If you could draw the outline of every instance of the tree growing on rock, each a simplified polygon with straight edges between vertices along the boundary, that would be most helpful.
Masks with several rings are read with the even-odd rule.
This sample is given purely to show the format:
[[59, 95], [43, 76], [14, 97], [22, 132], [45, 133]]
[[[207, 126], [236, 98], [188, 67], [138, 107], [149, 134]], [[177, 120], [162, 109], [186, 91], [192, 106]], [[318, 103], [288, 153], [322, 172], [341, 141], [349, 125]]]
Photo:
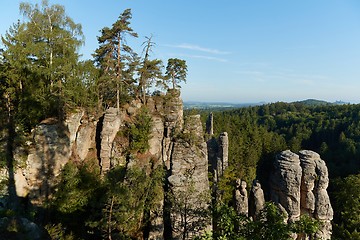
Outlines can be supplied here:
[[172, 89], [175, 89], [180, 88], [180, 83], [182, 82], [186, 82], [187, 70], [187, 65], [185, 60], [183, 60], [176, 58], [170, 58], [172, 59], [168, 59], [167, 67], [166, 68], [165, 81], [165, 85], [170, 84], [172, 85]]
[[[132, 17], [131, 9], [126, 9], [119, 17], [117, 21], [113, 24], [111, 28], [105, 26], [101, 31], [101, 36], [98, 37], [98, 41], [100, 45], [98, 49], [96, 49], [94, 56], [97, 63], [101, 70], [101, 80], [99, 86], [102, 90], [102, 98], [106, 98], [103, 100], [108, 100], [116, 96], [116, 108], [120, 108], [120, 94], [126, 95], [125, 87], [129, 87], [133, 80], [128, 78], [127, 70], [132, 69], [132, 64], [135, 58], [135, 54], [131, 48], [126, 43], [125, 36], [129, 35], [133, 37], [138, 37], [138, 35], [130, 26], [130, 21]], [[115, 94], [113, 90], [113, 89], [115, 89]]]

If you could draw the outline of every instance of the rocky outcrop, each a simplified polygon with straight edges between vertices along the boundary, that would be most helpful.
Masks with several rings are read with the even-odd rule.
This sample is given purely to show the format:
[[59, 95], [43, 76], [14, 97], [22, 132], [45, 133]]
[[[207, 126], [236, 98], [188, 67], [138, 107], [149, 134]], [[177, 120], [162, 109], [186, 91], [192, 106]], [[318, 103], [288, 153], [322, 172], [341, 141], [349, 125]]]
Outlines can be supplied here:
[[248, 216], [249, 209], [248, 208], [248, 197], [246, 187], [246, 182], [241, 180], [242, 179], [237, 179], [236, 182], [236, 187], [234, 195], [235, 205], [235, 209], [237, 213], [237, 214], [242, 215]]
[[186, 119], [182, 137], [177, 139], [174, 143], [171, 159], [170, 175], [168, 179], [170, 190], [172, 194], [171, 209], [170, 215], [172, 227], [172, 239], [190, 239], [202, 233], [211, 226], [210, 215], [207, 214], [210, 201], [208, 175], [208, 169], [207, 146], [203, 138], [203, 133], [200, 115], [194, 116], [190, 116]]
[[161, 104], [164, 118], [164, 137], [162, 143], [162, 159], [167, 169], [170, 169], [170, 159], [171, 153], [173, 146], [173, 142], [174, 136], [182, 130], [183, 126], [183, 109], [182, 100], [180, 97], [180, 91], [173, 89], [172, 88], [165, 96], [163, 104]]
[[33, 145], [27, 158], [26, 167], [23, 171], [29, 188], [29, 196], [33, 201], [33, 203], [41, 203], [42, 201], [50, 196], [52, 187], [56, 182], [56, 178], [60, 173], [64, 165], [69, 161], [71, 154], [71, 142], [69, 136], [69, 130], [63, 125], [61, 123], [49, 124], [44, 123], [36, 127], [33, 133]]
[[209, 154], [209, 162], [213, 176], [214, 182], [216, 183], [220, 180], [228, 166], [228, 150], [229, 144], [228, 135], [226, 132], [222, 132], [218, 138], [219, 139], [211, 138], [211, 139], [207, 141], [207, 145]]
[[263, 190], [262, 190], [260, 182], [254, 179], [250, 193], [249, 200], [249, 216], [253, 217], [251, 218], [255, 220], [256, 220], [258, 215], [259, 215], [260, 211], [264, 208], [265, 204], [265, 199]]
[[309, 215], [320, 221], [320, 228], [316, 235], [316, 239], [330, 239], [332, 230], [331, 221], [333, 218], [333, 211], [327, 191], [328, 183], [329, 185], [328, 171], [325, 163], [320, 157], [320, 155], [315, 152], [307, 150], [303, 150], [299, 152], [301, 164], [303, 171], [301, 189], [301, 211], [305, 214]]
[[213, 127], [213, 113], [210, 113], [206, 121], [206, 134], [209, 134], [207, 135], [212, 136], [214, 134]]
[[18, 217], [2, 217], [4, 218], [0, 218], [0, 239], [20, 239], [43, 240], [50, 240], [51, 238], [45, 230], [33, 222], [27, 219], [28, 218]]
[[103, 121], [102, 125], [102, 129], [100, 137], [101, 141], [100, 150], [100, 164], [102, 173], [105, 173], [111, 169], [111, 159], [113, 156], [114, 145], [113, 145], [115, 137], [119, 130], [122, 123], [122, 118], [120, 117], [120, 113], [118, 109], [114, 108], [110, 108], [106, 110]]
[[301, 184], [302, 170], [300, 164], [300, 160], [298, 155], [288, 150], [282, 152], [276, 156], [273, 167], [274, 167], [273, 171], [270, 176], [270, 196], [271, 200], [275, 203], [279, 203], [287, 211], [288, 215], [288, 222], [293, 222], [300, 219], [300, 188]]
[[329, 181], [327, 168], [325, 163], [316, 152], [305, 150], [300, 151], [298, 155], [288, 150], [277, 155], [274, 164], [274, 168], [270, 180], [270, 190], [271, 200], [280, 205], [286, 212], [288, 216], [287, 222], [292, 222], [298, 220], [301, 214], [305, 214], [320, 221], [320, 228], [316, 235], [316, 239], [331, 239], [331, 221], [333, 217], [333, 211], [327, 191]]
[[89, 153], [89, 151], [92, 147], [95, 151], [96, 145], [96, 128], [98, 121], [94, 118], [87, 118], [81, 120], [81, 124], [76, 135], [76, 149], [75, 147], [76, 155], [81, 159], [79, 160], [84, 161]]

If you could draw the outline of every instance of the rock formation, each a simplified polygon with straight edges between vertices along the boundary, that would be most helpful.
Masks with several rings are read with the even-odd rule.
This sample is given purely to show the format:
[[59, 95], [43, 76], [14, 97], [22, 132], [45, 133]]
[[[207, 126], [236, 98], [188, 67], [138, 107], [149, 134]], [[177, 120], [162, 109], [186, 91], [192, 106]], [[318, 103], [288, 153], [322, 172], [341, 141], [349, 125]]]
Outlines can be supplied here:
[[331, 239], [331, 234], [332, 228], [331, 221], [333, 218], [333, 211], [327, 191], [328, 183], [329, 185], [328, 171], [325, 163], [320, 157], [320, 155], [315, 152], [307, 150], [303, 150], [299, 152], [301, 164], [303, 171], [301, 189], [301, 210], [302, 212], [311, 216], [320, 221], [320, 228], [315, 237], [318, 239]]
[[213, 129], [213, 113], [210, 113], [207, 119], [206, 124], [206, 133], [210, 136], [212, 136], [214, 134]]
[[[203, 127], [199, 115], [189, 116], [183, 119], [182, 101], [178, 90], [170, 90], [166, 96], [149, 98], [146, 107], [152, 120], [148, 150], [141, 155], [141, 164], [147, 175], [151, 170], [148, 166], [161, 166], [167, 172], [160, 202], [157, 208], [151, 210], [147, 236], [151, 239], [190, 239], [203, 233], [211, 228], [211, 220], [208, 210], [211, 202], [208, 175], [209, 170], [213, 175], [214, 185], [213, 193], [216, 198], [217, 185], [229, 164], [229, 140], [226, 131], [217, 138], [213, 137], [213, 114], [209, 115], [206, 126], [208, 141], [204, 139]], [[130, 142], [123, 134], [139, 113], [143, 106], [140, 101], [135, 100], [121, 109], [109, 108], [100, 119], [86, 115], [82, 110], [69, 114], [62, 123], [53, 119], [48, 119], [39, 124], [32, 132], [32, 138], [27, 143], [26, 150], [18, 151], [15, 157], [17, 163], [14, 171], [17, 195], [29, 199], [33, 205], [41, 205], [51, 194], [63, 167], [69, 161], [86, 161], [90, 159], [97, 159], [104, 175], [119, 163], [128, 168], [139, 162], [134, 162], [127, 151]], [[286, 221], [290, 223], [299, 219], [301, 214], [306, 214], [318, 220], [322, 223], [316, 237], [320, 239], [331, 239], [331, 223], [333, 212], [327, 192], [328, 182], [328, 174], [326, 164], [316, 152], [302, 150], [298, 155], [288, 150], [277, 155], [270, 174], [269, 185], [269, 198], [279, 206], [287, 215]], [[245, 182], [238, 179], [234, 193], [235, 209], [239, 214], [248, 215], [254, 219], [265, 206], [265, 197], [259, 181], [254, 181], [248, 196]], [[5, 170], [0, 169], [0, 180], [4, 180], [9, 173]], [[7, 191], [0, 188], [0, 193]]]
[[182, 239], [184, 235], [186, 239], [190, 239], [209, 228], [211, 222], [210, 217], [207, 213], [210, 201], [208, 174], [208, 164], [207, 147], [203, 137], [203, 133], [200, 115], [196, 115], [187, 117], [183, 131], [183, 137], [176, 140], [174, 143], [171, 159], [170, 175], [168, 178], [173, 199], [171, 211], [172, 239]]
[[236, 182], [236, 187], [234, 196], [235, 204], [235, 209], [238, 214], [248, 216], [249, 209], [248, 208], [248, 197], [246, 187], [246, 182], [241, 180], [242, 179], [237, 179]]
[[103, 121], [102, 125], [102, 129], [100, 137], [101, 141], [100, 152], [100, 162], [101, 170], [104, 174], [105, 173], [111, 169], [111, 159], [113, 156], [114, 145], [113, 145], [115, 137], [119, 130], [122, 122], [122, 120], [120, 117], [118, 109], [114, 108], [110, 108], [106, 110]]
[[316, 239], [331, 239], [331, 221], [333, 217], [333, 212], [327, 191], [329, 181], [327, 168], [325, 163], [316, 152], [305, 150], [300, 151], [298, 155], [288, 150], [280, 153], [276, 158], [274, 164], [274, 170], [271, 175], [270, 182], [270, 188], [271, 200], [281, 205], [286, 211], [288, 215], [287, 222], [292, 222], [298, 220], [301, 214], [305, 214], [320, 221], [320, 228], [316, 235]]
[[270, 199], [275, 203], [279, 203], [287, 211], [288, 215], [288, 222], [293, 222], [300, 219], [300, 188], [301, 184], [302, 170], [300, 164], [300, 160], [298, 155], [288, 150], [284, 151], [277, 155], [273, 165], [274, 169], [270, 176]]
[[249, 200], [249, 217], [250, 215], [252, 217], [255, 221], [260, 212], [264, 207], [265, 205], [265, 199], [263, 190], [262, 190], [260, 182], [254, 179], [250, 193]]

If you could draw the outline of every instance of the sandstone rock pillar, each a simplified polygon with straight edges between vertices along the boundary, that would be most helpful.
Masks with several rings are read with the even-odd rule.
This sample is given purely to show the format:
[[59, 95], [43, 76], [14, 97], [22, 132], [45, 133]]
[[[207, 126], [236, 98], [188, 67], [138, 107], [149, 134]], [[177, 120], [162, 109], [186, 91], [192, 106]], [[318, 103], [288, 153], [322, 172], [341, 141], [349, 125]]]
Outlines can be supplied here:
[[262, 209], [264, 208], [265, 204], [265, 199], [263, 190], [262, 190], [260, 182], [258, 180], [254, 180], [253, 183], [250, 193], [249, 202], [249, 214], [255, 221], [257, 217]]
[[300, 160], [298, 155], [288, 150], [286, 150], [277, 155], [273, 165], [274, 169], [270, 177], [270, 198], [274, 203], [279, 204], [285, 209], [288, 214], [287, 222], [293, 222], [300, 219], [300, 188], [301, 184], [302, 170], [300, 164]]
[[311, 216], [320, 221], [320, 228], [316, 235], [316, 239], [331, 239], [332, 228], [331, 221], [333, 218], [333, 211], [327, 191], [328, 183], [329, 185], [328, 171], [325, 163], [320, 157], [320, 155], [315, 152], [307, 150], [303, 150], [299, 152], [302, 169], [303, 171], [301, 189], [301, 209], [303, 213]]
[[248, 216], [248, 197], [246, 187], [246, 182], [241, 180], [242, 179], [237, 179], [236, 182], [236, 187], [234, 196], [235, 204], [235, 209], [237, 213], [237, 214], [242, 215]]

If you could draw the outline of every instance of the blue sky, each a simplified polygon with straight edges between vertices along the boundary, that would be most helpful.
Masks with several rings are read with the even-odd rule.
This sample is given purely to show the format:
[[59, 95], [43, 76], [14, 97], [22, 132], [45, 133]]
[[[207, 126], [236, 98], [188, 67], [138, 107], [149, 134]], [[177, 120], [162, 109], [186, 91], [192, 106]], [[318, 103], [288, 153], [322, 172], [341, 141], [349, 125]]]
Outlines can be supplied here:
[[[162, 59], [166, 65], [167, 58], [177, 58], [186, 59], [188, 66], [188, 74], [187, 83], [182, 86], [182, 96], [185, 101], [247, 102], [259, 102], [294, 101], [312, 98], [330, 101], [341, 100], [360, 104], [360, 1], [356, 0], [235, 0], [184, 0], [180, 1], [152, 0], [50, 0], [50, 3], [64, 5], [67, 13], [76, 23], [81, 23], [86, 38], [85, 46], [80, 50], [85, 58], [91, 58], [91, 54], [98, 46], [96, 37], [102, 27], [111, 25], [126, 8], [132, 8], [133, 17], [131, 26], [139, 35], [139, 40], [128, 38], [128, 44], [141, 53], [141, 44], [151, 33], [156, 44], [152, 57]], [[18, 7], [21, 0], [1, 0], [0, 19], [0, 34], [4, 34], [11, 24], [20, 18]], [[36, 3], [41, 1], [31, 0], [26, 2]]]

